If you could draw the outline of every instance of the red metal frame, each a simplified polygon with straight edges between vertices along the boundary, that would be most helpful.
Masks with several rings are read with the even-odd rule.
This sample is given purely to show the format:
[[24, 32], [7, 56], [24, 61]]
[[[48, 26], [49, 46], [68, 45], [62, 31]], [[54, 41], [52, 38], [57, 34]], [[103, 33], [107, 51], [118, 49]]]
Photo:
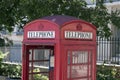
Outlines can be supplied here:
[[[93, 66], [92, 67], [87, 70], [88, 73], [86, 74], [88, 75], [87, 78], [91, 72], [91, 76], [92, 77], [87, 79], [90, 80], [96, 80], [96, 27], [92, 25], [92, 24], [82, 20], [77, 20], [79, 19], [72, 18], [68, 16], [50, 16], [52, 17], [47, 17], [42, 19], [36, 20], [31, 22], [26, 25], [25, 24], [24, 31], [23, 50], [22, 69], [22, 80], [29, 80], [28, 77], [29, 71], [28, 66], [29, 68], [29, 49], [42, 48], [43, 46], [46, 50], [48, 47], [46, 46], [49, 46], [49, 48], [54, 46], [54, 58], [55, 56], [54, 63], [54, 68], [53, 72], [54, 73], [50, 72], [50, 76], [54, 76], [54, 80], [75, 80], [72, 78], [68, 79], [67, 77], [68, 73], [67, 74], [68, 68], [67, 70], [68, 64], [68, 50], [70, 50], [70, 52], [72, 55], [71, 51], [77, 51], [75, 50], [82, 51], [88, 51], [88, 61], [90, 57], [90, 53], [92, 55], [91, 58], [91, 63], [85, 63], [83, 64], [87, 65], [85, 64]], [[51, 38], [28, 38], [28, 31], [54, 31], [55, 33], [55, 37]], [[70, 38], [70, 39], [65, 37], [65, 31], [82, 32], [90, 33], [92, 36], [92, 38], [85, 39], [83, 38]], [[81, 65], [79, 64], [75, 64], [73, 65]], [[73, 71], [70, 71], [70, 75], [72, 72]], [[34, 33], [38, 35], [39, 35], [38, 33]], [[89, 69], [91, 69], [92, 70], [90, 73], [90, 70]], [[69, 65], [72, 66], [73, 64], [71, 64]], [[82, 80], [81, 78], [77, 78], [77, 79], [81, 79]], [[72, 57], [71, 55], [71, 59], [72, 61]], [[77, 33], [73, 34], [76, 35]], [[29, 34], [32, 35], [32, 34], [33, 33]], [[40, 36], [36, 36], [38, 37]], [[87, 67], [89, 67], [88, 65]], [[51, 75], [52, 74], [54, 75]]]

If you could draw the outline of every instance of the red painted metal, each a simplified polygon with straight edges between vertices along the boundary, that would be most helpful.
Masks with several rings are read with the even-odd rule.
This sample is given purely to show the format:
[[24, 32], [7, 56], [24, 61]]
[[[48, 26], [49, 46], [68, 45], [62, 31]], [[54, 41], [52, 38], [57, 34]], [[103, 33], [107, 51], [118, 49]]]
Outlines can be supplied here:
[[[54, 50], [54, 66], [53, 70], [49, 71], [49, 80], [78, 80], [76, 79], [83, 80], [81, 79], [90, 80], [96, 80], [96, 27], [92, 25], [92, 24], [82, 20], [80, 20], [76, 18], [68, 16], [59, 15], [57, 16], [48, 16], [31, 22], [26, 25], [25, 24], [24, 31], [23, 50], [22, 67], [22, 80], [29, 80], [29, 63], [32, 62], [40, 62], [43, 60], [33, 60], [29, 61], [29, 49], [38, 49], [36, 48], [43, 49], [50, 49]], [[45, 38], [47, 37], [41, 38], [28, 38], [28, 32], [30, 31], [54, 31], [55, 33], [55, 37], [51, 38]], [[86, 65], [87, 70], [86, 68], [87, 75], [85, 76], [80, 76], [84, 74], [83, 73], [79, 73], [78, 76], [80, 77], [73, 77], [71, 76], [73, 73], [73, 66], [83, 66], [81, 65]], [[65, 33], [66, 31], [75, 33], [73, 34], [70, 33], [68, 36], [74, 36], [78, 34], [82, 34], [78, 32], [83, 32], [84, 35], [84, 32], [90, 33], [92, 36], [92, 37], [87, 39], [81, 38], [71, 37], [73, 38], [67, 38], [65, 37]], [[74, 57], [73, 58], [74, 51], [78, 51], [77, 55], [82, 55], [88, 57], [86, 58], [81, 58], [81, 60], [79, 62], [79, 57]], [[78, 63], [72, 63], [73, 59], [74, 58], [76, 59]], [[87, 62], [79, 63], [81, 61], [87, 58]], [[68, 64], [69, 60], [68, 54], [70, 54], [70, 64]], [[82, 53], [83, 50], [83, 52], [85, 51], [87, 53]], [[68, 73], [69, 68], [70, 68], [70, 72]], [[35, 35], [40, 35], [36, 33], [35, 33]], [[71, 77], [69, 79], [68, 76], [70, 76]], [[32, 32], [31, 35], [34, 35]], [[79, 67], [79, 71], [81, 70]], [[77, 69], [76, 67], [75, 69]]]

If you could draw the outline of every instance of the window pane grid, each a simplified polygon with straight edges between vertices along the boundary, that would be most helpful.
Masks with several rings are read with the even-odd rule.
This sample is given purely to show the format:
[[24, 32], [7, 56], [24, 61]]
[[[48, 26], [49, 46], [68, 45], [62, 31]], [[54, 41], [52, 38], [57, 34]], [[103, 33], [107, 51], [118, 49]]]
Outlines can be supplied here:
[[79, 50], [75, 51], [68, 51], [68, 65], [67, 69], [68, 71], [67, 70], [68, 75], [67, 73], [68, 80], [70, 79], [75, 80], [88, 80], [88, 78], [91, 80], [91, 75], [92, 77], [91, 71], [92, 73], [91, 68], [92, 63], [91, 65], [91, 63], [92, 59], [91, 61], [92, 57], [92, 52], [90, 51], [84, 51]]

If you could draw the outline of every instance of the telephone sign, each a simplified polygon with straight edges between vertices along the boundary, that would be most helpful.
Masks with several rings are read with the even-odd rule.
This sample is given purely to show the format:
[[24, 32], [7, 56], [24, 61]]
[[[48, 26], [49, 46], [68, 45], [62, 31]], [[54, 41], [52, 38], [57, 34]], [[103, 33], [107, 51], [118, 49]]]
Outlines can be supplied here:
[[55, 38], [55, 31], [28, 31], [28, 36], [26, 37], [31, 38]]
[[93, 32], [86, 32], [74, 31], [65, 31], [65, 38], [72, 39], [92, 39], [93, 34], [91, 33]]

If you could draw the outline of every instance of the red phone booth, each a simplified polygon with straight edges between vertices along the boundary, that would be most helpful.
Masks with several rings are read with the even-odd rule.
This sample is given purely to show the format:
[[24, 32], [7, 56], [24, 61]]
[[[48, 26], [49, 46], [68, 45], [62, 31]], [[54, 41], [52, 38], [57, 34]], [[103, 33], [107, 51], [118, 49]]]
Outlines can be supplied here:
[[41, 79], [35, 79], [41, 76], [47, 76], [47, 80], [96, 80], [96, 27], [91, 24], [87, 22], [70, 16], [58, 15], [56, 16], [49, 16], [41, 18], [42, 19], [35, 20], [25, 25], [24, 30], [23, 50], [22, 59], [22, 80], [43, 80]]

